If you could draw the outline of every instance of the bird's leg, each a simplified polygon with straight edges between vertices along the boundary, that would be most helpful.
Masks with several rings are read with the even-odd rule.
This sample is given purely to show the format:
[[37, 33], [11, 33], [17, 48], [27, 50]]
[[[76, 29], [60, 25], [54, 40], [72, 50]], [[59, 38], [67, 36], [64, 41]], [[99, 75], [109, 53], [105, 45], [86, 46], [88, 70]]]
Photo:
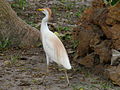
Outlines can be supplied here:
[[69, 78], [67, 72], [67, 70], [64, 70], [65, 72], [66, 77], [68, 86], [69, 86]]
[[47, 66], [47, 71], [45, 75], [44, 75], [42, 80], [43, 84], [44, 84], [46, 76], [48, 75], [49, 71], [49, 58], [47, 54], [46, 54]]
[[49, 65], [47, 65], [47, 74], [49, 71]]
[[47, 54], [46, 53], [47, 65], [47, 74], [49, 71], [49, 58]]

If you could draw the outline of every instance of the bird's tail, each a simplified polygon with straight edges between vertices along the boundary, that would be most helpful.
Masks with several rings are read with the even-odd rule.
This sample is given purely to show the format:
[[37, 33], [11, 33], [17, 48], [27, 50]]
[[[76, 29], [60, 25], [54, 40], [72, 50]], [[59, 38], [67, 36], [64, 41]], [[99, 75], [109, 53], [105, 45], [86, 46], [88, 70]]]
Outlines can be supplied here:
[[62, 66], [63, 64], [63, 67], [67, 69], [71, 69], [71, 65], [69, 59], [67, 55], [67, 52], [66, 54], [62, 59], [61, 57], [61, 61], [60, 59]]

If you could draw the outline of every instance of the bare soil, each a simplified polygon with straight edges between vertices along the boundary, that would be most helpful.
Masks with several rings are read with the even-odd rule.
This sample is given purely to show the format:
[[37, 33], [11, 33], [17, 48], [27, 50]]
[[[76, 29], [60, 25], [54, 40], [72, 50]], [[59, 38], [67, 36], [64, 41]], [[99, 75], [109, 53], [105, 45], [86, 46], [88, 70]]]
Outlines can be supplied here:
[[114, 87], [108, 80], [103, 80], [106, 79], [101, 76], [103, 75], [95, 75], [91, 69], [85, 68], [81, 66], [76, 66], [76, 65], [72, 63], [72, 65], [73, 69], [68, 71], [68, 75], [70, 80], [70, 84], [71, 85], [67, 86], [66, 76], [65, 78], [64, 70], [60, 67], [54, 63], [49, 66], [49, 73], [46, 73], [46, 61], [44, 53], [42, 48], [30, 48], [32, 49], [20, 50], [13, 49], [5, 51], [4, 51], [0, 53], [0, 90], [81, 90], [79, 89], [88, 90], [119, 90], [119, 88], [118, 87]]

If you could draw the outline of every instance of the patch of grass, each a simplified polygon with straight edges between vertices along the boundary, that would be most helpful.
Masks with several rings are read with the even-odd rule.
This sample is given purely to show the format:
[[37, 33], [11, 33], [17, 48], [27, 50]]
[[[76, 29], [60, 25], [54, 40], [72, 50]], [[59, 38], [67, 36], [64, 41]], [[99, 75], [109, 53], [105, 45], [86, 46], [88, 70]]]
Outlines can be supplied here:
[[10, 43], [10, 40], [7, 38], [6, 38], [1, 41], [0, 42], [0, 49], [4, 49], [8, 47], [9, 47]]
[[73, 9], [75, 4], [70, 2], [69, 1], [66, 5], [65, 3], [65, 8], [68, 10], [72, 10]]
[[66, 11], [67, 10], [71, 10], [74, 9], [78, 1], [74, 0], [62, 0], [65, 2], [63, 2], [65, 6]]
[[74, 14], [78, 17], [82, 16], [81, 15], [81, 11], [80, 13], [79, 11]]
[[12, 55], [10, 58], [12, 64], [15, 64], [18, 60], [20, 57], [19, 55]]
[[100, 84], [101, 88], [102, 89], [106, 90], [105, 89], [107, 90], [113, 88], [113, 84], [109, 81], [105, 82], [101, 82]]
[[27, 4], [27, 0], [16, 0], [15, 3], [11, 4], [12, 7], [19, 7], [19, 8], [24, 10], [24, 8], [25, 8]]
[[67, 1], [65, 0], [60, 0], [61, 3], [65, 3]]
[[80, 82], [80, 83], [72, 85], [73, 90], [97, 90], [95, 89], [99, 88], [94, 85], [86, 82]]
[[105, 4], [112, 6], [114, 6], [118, 4], [119, 2], [120, 4], [120, 0], [103, 0]]
[[19, 0], [18, 2], [19, 6], [23, 9], [26, 5], [27, 4], [26, 0]]
[[72, 36], [71, 38], [71, 34], [67, 33], [63, 35], [62, 38], [63, 39], [67, 41], [67, 40], [71, 40]]
[[75, 84], [71, 86], [73, 89], [74, 90], [112, 90], [113, 89], [113, 85], [109, 82], [104, 83], [103, 81], [97, 81], [96, 80], [97, 84], [86, 82], [82, 82]]
[[61, 26], [57, 27], [57, 30], [60, 31], [70, 31], [70, 28], [68, 27], [64, 27]]
[[88, 6], [84, 5], [82, 5], [75, 14], [77, 17], [80, 17], [86, 8], [88, 8]]
[[[54, 32], [60, 39], [69, 40], [71, 39], [71, 33], [69, 33], [71, 29], [69, 28], [71, 27], [63, 27], [59, 26], [58, 28], [57, 26], [57, 31], [59, 32]], [[63, 31], [67, 32], [68, 30], [68, 33], [63, 34], [60, 32], [65, 32]]]
[[57, 32], [53, 32], [62, 40], [71, 40], [71, 34], [65, 33], [67, 34], [62, 34]]
[[32, 79], [31, 82], [33, 84], [39, 85], [43, 83], [38, 79], [36, 78], [37, 79]]
[[32, 21], [28, 21], [30, 22], [26, 21], [27, 23], [28, 24], [32, 26], [32, 27], [36, 27], [36, 24]]
[[84, 90], [86, 89], [82, 86], [73, 86], [73, 90]]
[[72, 46], [74, 49], [78, 46], [79, 42], [77, 39], [76, 41], [74, 40], [73, 39]]

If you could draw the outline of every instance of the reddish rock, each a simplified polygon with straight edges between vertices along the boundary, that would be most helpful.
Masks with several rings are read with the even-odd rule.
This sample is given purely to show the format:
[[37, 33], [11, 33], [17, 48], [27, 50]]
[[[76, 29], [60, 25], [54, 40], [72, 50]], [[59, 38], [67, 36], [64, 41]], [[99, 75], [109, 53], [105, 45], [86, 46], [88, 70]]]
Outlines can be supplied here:
[[76, 57], [76, 61], [83, 65], [84, 65], [87, 67], [95, 67], [95, 69], [100, 68], [102, 67], [98, 65], [103, 65], [102, 70], [103, 72], [100, 73], [104, 73], [104, 70], [107, 71], [107, 76], [114, 82], [119, 85], [120, 85], [120, 62], [117, 63], [118, 66], [110, 66], [112, 54], [111, 50], [113, 49], [120, 50], [120, 3], [112, 7], [108, 6], [106, 6], [103, 2], [103, 0], [94, 0], [92, 5], [89, 9], [84, 11], [83, 15], [77, 24], [78, 26], [73, 31], [74, 40], [77, 41], [78, 41], [76, 56], [79, 58], [77, 59]]
[[100, 64], [98, 65], [96, 65], [94, 69], [96, 75], [97, 74], [103, 74], [104, 70], [104, 65]]
[[116, 24], [112, 26], [110, 32], [111, 30], [112, 35], [113, 45], [115, 49], [120, 50], [120, 24]]
[[113, 7], [109, 7], [108, 17], [112, 18], [117, 21], [120, 21], [120, 3], [117, 4], [117, 5]]
[[101, 25], [102, 30], [106, 36], [106, 37], [111, 39], [112, 37], [112, 32], [110, 31], [110, 27], [106, 25], [102, 26]]
[[95, 50], [95, 54], [99, 55], [100, 61], [100, 63], [106, 63], [111, 61], [111, 55], [112, 55], [111, 51], [109, 47], [110, 46], [110, 42], [106, 40], [101, 43], [102, 44], [96, 45]]
[[113, 41], [115, 39], [120, 39], [120, 24], [116, 24], [112, 26], [110, 30], [110, 32], [112, 33], [112, 37]]
[[112, 25], [111, 26], [117, 23], [116, 20], [115, 20], [112, 18], [106, 17], [106, 22], [104, 22], [108, 25]]
[[90, 54], [88, 55], [83, 58], [79, 60], [79, 63], [86, 66], [86, 67], [90, 67], [94, 66], [94, 54]]
[[106, 70], [105, 74], [109, 75], [108, 76], [108, 78], [110, 78], [114, 83], [115, 84], [120, 85], [120, 65], [116, 66], [109, 66]]
[[116, 50], [120, 50], [120, 39], [116, 39], [118, 40], [113, 40], [113, 46]]
[[101, 0], [93, 0], [92, 5], [94, 10], [95, 9], [104, 7], [105, 3]]
[[[79, 33], [79, 41], [80, 39], [79, 44], [77, 48], [77, 52], [79, 55], [80, 56], [84, 56], [88, 53], [89, 49], [89, 43], [91, 39], [92, 37], [93, 39], [94, 33], [90, 32], [83, 30], [85, 31], [81, 30]], [[84, 38], [83, 39], [83, 37], [84, 37]]]

